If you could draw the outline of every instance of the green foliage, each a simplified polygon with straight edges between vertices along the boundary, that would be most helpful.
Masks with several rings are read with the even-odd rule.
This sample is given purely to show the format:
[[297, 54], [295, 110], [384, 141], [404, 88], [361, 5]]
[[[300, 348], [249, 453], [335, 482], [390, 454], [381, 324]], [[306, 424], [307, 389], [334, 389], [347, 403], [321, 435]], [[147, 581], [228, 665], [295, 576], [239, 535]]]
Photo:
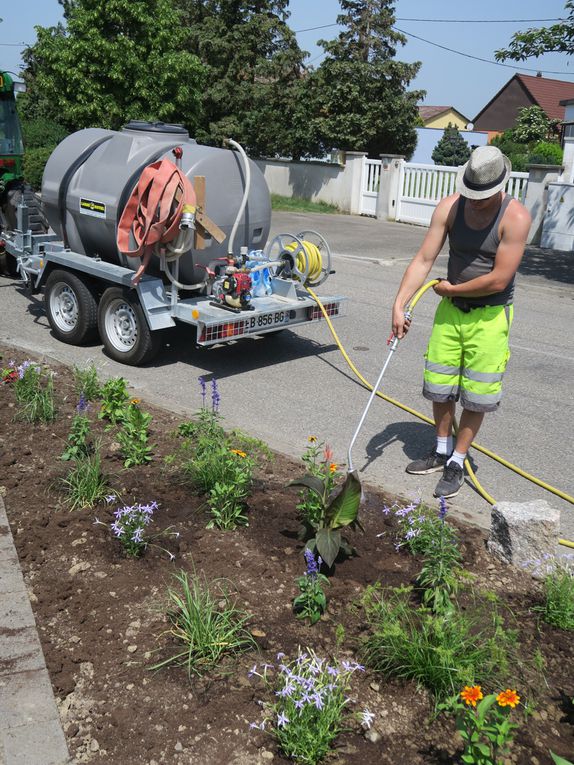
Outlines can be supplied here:
[[567, 19], [551, 26], [539, 28], [531, 28], [524, 32], [515, 33], [508, 48], [495, 51], [495, 58], [499, 61], [513, 60], [522, 61], [532, 57], [537, 57], [550, 52], [563, 52], [569, 54], [574, 53], [574, 0], [568, 0], [565, 4], [565, 8], [568, 12]]
[[75, 365], [72, 370], [74, 379], [74, 384], [76, 393], [79, 398], [82, 394], [87, 401], [95, 401], [101, 398], [102, 394], [102, 386], [100, 382], [96, 366], [91, 363], [83, 368]]
[[26, 150], [30, 149], [47, 148], [51, 150], [67, 136], [68, 132], [64, 127], [57, 122], [46, 119], [34, 118], [29, 120], [23, 118], [21, 121], [24, 145]]
[[506, 155], [511, 162], [512, 170], [516, 172], [525, 172], [529, 163], [530, 150], [528, 145], [519, 142], [515, 140], [513, 129], [510, 129], [495, 137], [491, 141], [492, 145], [498, 147], [503, 154]]
[[71, 130], [94, 126], [117, 129], [131, 119], [174, 121], [183, 122], [193, 129], [200, 111], [200, 95], [205, 71], [196, 57], [189, 50], [189, 34], [171, 0], [77, 0], [66, 7], [64, 24], [48, 28], [36, 27], [38, 41], [24, 51], [25, 68], [24, 73], [27, 89], [22, 111], [28, 119], [48, 118]]
[[378, 158], [383, 151], [411, 156], [416, 144], [417, 103], [424, 97], [424, 91], [407, 91], [408, 87], [420, 69], [420, 62], [409, 64], [395, 60], [397, 46], [405, 44], [406, 38], [395, 30], [394, 0], [375, 0], [367, 4], [361, 0], [339, 0], [343, 12], [336, 20], [343, 29], [334, 41], [319, 41], [326, 54], [318, 69], [310, 74], [306, 82], [307, 91], [306, 108], [311, 120], [313, 131], [325, 153], [334, 147], [345, 150], [365, 151], [371, 156]]
[[552, 569], [546, 576], [544, 580], [545, 602], [543, 609], [543, 617], [546, 622], [561, 629], [574, 630], [574, 566], [558, 561], [553, 565]]
[[104, 384], [101, 390], [101, 405], [98, 417], [101, 419], [106, 419], [112, 424], [116, 424], [122, 422], [125, 417], [129, 397], [126, 380], [121, 377], [108, 379]]
[[[450, 707], [456, 714], [456, 726], [464, 744], [464, 751], [461, 757], [462, 762], [466, 765], [497, 765], [500, 761], [499, 756], [503, 757], [509, 754], [508, 749], [519, 726], [509, 719], [513, 709], [509, 706], [502, 706], [498, 703], [496, 694], [490, 694], [481, 699], [475, 707], [464, 704], [457, 698]], [[480, 686], [475, 686], [481, 694]]]
[[297, 579], [297, 584], [301, 593], [294, 598], [293, 605], [294, 611], [299, 619], [309, 619], [311, 625], [315, 624], [320, 618], [326, 609], [327, 601], [326, 596], [323, 590], [323, 586], [328, 584], [328, 578], [319, 571], [321, 561], [320, 556], [316, 562], [312, 550], [305, 549], [305, 555], [307, 566], [307, 570], [304, 575]]
[[17, 418], [29, 423], [48, 422], [55, 420], [56, 413], [53, 390], [53, 378], [51, 373], [43, 374], [41, 368], [32, 362], [26, 360], [18, 369], [18, 376], [14, 381], [14, 388], [18, 407]]
[[151, 461], [153, 448], [149, 443], [149, 427], [152, 417], [149, 413], [143, 412], [133, 399], [125, 409], [120, 429], [116, 436], [121, 448], [121, 453], [124, 459], [124, 467], [129, 468], [133, 466], [145, 464]]
[[324, 444], [319, 444], [311, 437], [311, 442], [303, 457], [309, 471], [300, 479], [290, 482], [288, 486], [300, 486], [307, 490], [304, 500], [297, 506], [302, 516], [302, 528], [300, 536], [307, 541], [307, 547], [312, 550], [316, 549], [319, 554], [328, 567], [332, 566], [340, 551], [349, 556], [353, 551], [347, 540], [342, 537], [341, 528], [348, 526], [352, 528], [358, 525], [358, 513], [361, 495], [361, 488], [358, 479], [352, 474], [348, 474], [340, 489], [335, 485], [338, 476], [337, 467], [332, 461], [333, 455], [329, 448], [325, 446], [323, 454], [324, 458], [321, 462], [318, 458]]
[[242, 143], [250, 155], [300, 154], [310, 149], [300, 137], [301, 127], [305, 128], [303, 117], [307, 106], [301, 101], [304, 84], [302, 61], [304, 56], [293, 32], [286, 23], [288, 0], [261, 0], [256, 3], [239, 3], [234, 0], [176, 0], [176, 5], [183, 13], [183, 23], [188, 32], [188, 49], [201, 60], [206, 70], [206, 84], [201, 95], [201, 118], [196, 135], [199, 142], [220, 145], [223, 138], [232, 137]]
[[362, 601], [372, 634], [364, 641], [363, 650], [366, 661], [375, 670], [385, 675], [415, 680], [428, 688], [439, 702], [453, 696], [462, 685], [472, 684], [478, 676], [486, 683], [494, 684], [501, 674], [508, 672], [515, 641], [514, 633], [507, 631], [497, 610], [490, 603], [480, 604], [480, 608], [464, 611], [454, 607], [447, 617], [442, 613], [435, 614], [425, 608], [415, 609], [411, 600], [411, 588], [386, 589], [368, 588]]
[[209, 494], [208, 505], [211, 519], [206, 528], [217, 528], [225, 530], [232, 530], [241, 525], [247, 525], [248, 521], [245, 512], [245, 503], [250, 491], [252, 480], [253, 461], [243, 452], [239, 450], [227, 450], [225, 454], [221, 453], [217, 458], [218, 462], [217, 468], [221, 470], [226, 478], [222, 481], [216, 481]]
[[67, 440], [65, 449], [60, 458], [62, 461], [76, 461], [86, 457], [90, 454], [91, 447], [88, 441], [90, 433], [90, 421], [88, 416], [82, 413], [78, 413], [73, 417], [69, 434]]
[[531, 144], [532, 142], [543, 141], [550, 137], [555, 136], [559, 124], [559, 120], [549, 118], [541, 107], [535, 105], [530, 107], [525, 107], [519, 110], [515, 125], [512, 129], [513, 137], [517, 142], [525, 144]]
[[273, 210], [284, 211], [309, 212], [326, 213], [338, 213], [342, 212], [336, 206], [323, 202], [314, 202], [304, 199], [296, 197], [286, 197], [275, 194], [271, 194], [271, 202]]
[[442, 137], [436, 145], [432, 153], [432, 159], [435, 164], [456, 167], [460, 166], [467, 162], [470, 157], [471, 151], [469, 146], [462, 136], [457, 126], [453, 125], [450, 122], [445, 129]]
[[555, 765], [574, 765], [572, 762], [555, 754], [551, 751], [550, 753]]
[[193, 674], [200, 676], [213, 669], [226, 654], [236, 654], [256, 646], [255, 641], [246, 627], [251, 615], [237, 608], [235, 603], [231, 600], [228, 590], [222, 579], [209, 583], [205, 578], [201, 579], [195, 574], [190, 578], [186, 571], [182, 570], [173, 576], [177, 587], [168, 589], [167, 618], [170, 624], [167, 634], [175, 640], [179, 647], [175, 654], [155, 665], [153, 669], [174, 665], [186, 667], [189, 676]]
[[25, 149], [23, 161], [23, 174], [26, 181], [35, 191], [41, 188], [43, 174], [45, 166], [52, 152], [54, 147], [39, 147], [37, 148]]
[[86, 456], [76, 460], [66, 476], [60, 480], [66, 496], [66, 501], [70, 510], [89, 508], [104, 500], [111, 492], [108, 481], [101, 468], [101, 459], [100, 444], [95, 444], [92, 452]]
[[547, 141], [540, 141], [531, 148], [531, 152], [529, 156], [529, 164], [545, 164], [561, 166], [563, 159], [563, 150], [559, 144]]

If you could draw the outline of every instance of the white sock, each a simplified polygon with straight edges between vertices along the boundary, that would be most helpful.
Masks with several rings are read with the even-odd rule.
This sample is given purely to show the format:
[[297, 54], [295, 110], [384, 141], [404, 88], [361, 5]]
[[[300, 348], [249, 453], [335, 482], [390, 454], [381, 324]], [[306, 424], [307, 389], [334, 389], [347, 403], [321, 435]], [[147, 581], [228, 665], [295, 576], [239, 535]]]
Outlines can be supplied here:
[[452, 436], [444, 437], [437, 436], [437, 443], [436, 450], [438, 454], [448, 455], [452, 452], [453, 446], [453, 440]]
[[454, 450], [451, 457], [447, 462], [447, 466], [448, 465], [454, 462], [464, 469], [464, 461], [466, 458], [466, 453], [461, 453]]

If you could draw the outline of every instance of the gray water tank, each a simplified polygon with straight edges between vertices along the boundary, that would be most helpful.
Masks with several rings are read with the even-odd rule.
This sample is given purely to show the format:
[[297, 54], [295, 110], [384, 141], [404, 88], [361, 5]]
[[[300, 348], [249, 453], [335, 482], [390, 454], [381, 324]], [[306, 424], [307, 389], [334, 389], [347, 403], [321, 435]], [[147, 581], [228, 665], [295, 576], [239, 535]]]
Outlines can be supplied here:
[[[136, 270], [140, 262], [139, 258], [127, 258], [118, 251], [116, 243], [117, 224], [127, 201], [145, 166], [159, 159], [174, 159], [172, 150], [179, 146], [183, 149], [182, 170], [193, 181], [193, 176], [206, 176], [205, 213], [226, 233], [227, 239], [221, 244], [208, 236], [205, 250], [191, 250], [180, 258], [180, 282], [195, 283], [204, 279], [205, 271], [201, 266], [227, 254], [229, 238], [245, 189], [245, 174], [242, 158], [237, 152], [198, 144], [182, 126], [159, 123], [131, 122], [120, 132], [90, 127], [72, 134], [58, 145], [46, 164], [42, 186], [42, 199], [49, 224], [71, 250]], [[269, 233], [271, 213], [269, 190], [263, 175], [257, 166], [250, 160], [251, 182], [248, 201], [234, 240], [234, 255], [244, 245], [251, 249], [263, 249]], [[149, 268], [157, 272], [157, 263]]]

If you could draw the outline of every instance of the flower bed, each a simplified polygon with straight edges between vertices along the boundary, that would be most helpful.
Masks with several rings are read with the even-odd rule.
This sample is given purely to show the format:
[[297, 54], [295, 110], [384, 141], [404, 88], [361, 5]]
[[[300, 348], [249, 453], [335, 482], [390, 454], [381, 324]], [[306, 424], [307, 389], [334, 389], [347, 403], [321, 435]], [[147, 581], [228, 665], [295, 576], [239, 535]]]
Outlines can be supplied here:
[[[328, 762], [368, 765], [461, 763], [465, 744], [457, 730], [457, 710], [448, 698], [466, 690], [458, 702], [459, 729], [465, 707], [488, 700], [500, 717], [518, 725], [505, 761], [528, 765], [550, 763], [550, 751], [574, 760], [574, 633], [548, 625], [542, 618], [543, 588], [526, 573], [507, 568], [486, 555], [482, 532], [432, 510], [433, 531], [429, 532], [418, 502], [400, 502], [370, 490], [358, 517], [364, 530], [345, 528], [345, 537], [358, 554], [339, 558], [310, 589], [304, 577], [315, 577], [316, 558], [304, 560], [300, 537], [303, 487], [287, 487], [305, 468], [246, 439], [228, 445], [224, 477], [216, 494], [196, 492], [182, 468], [181, 447], [186, 440], [205, 476], [205, 460], [193, 422], [178, 430], [184, 419], [110, 391], [107, 418], [99, 418], [101, 401], [80, 406], [71, 371], [52, 362], [41, 373], [53, 372], [54, 418], [40, 424], [16, 418], [21, 409], [14, 386], [17, 371], [0, 389], [0, 482], [71, 754], [79, 762], [228, 764], [288, 762], [300, 744], [309, 757], [322, 756], [318, 732], [324, 732]], [[68, 479], [78, 460], [58, 458], [72, 446], [79, 447], [85, 428], [75, 417], [88, 417], [91, 436], [86, 441], [86, 459], [100, 458], [98, 473], [105, 478], [94, 507], [70, 510], [70, 495], [60, 479]], [[436, 673], [438, 662], [414, 656], [408, 673], [401, 667], [400, 641], [430, 646], [451, 630], [451, 656], [445, 656], [445, 668], [460, 659], [460, 678]], [[471, 678], [456, 649], [466, 628], [471, 643], [492, 641], [478, 673]], [[435, 533], [442, 546], [459, 545], [446, 573], [430, 563], [421, 544]], [[129, 437], [120, 435], [114, 413], [131, 407]], [[6, 349], [0, 367], [19, 366], [26, 356]], [[197, 604], [210, 616], [210, 638], [192, 611]], [[202, 406], [201, 388], [190, 392], [190, 415]], [[239, 476], [240, 493], [229, 494], [225, 475]], [[336, 474], [336, 455], [328, 453], [325, 479]], [[514, 699], [508, 690], [521, 696], [517, 707], [502, 707], [496, 698]], [[308, 608], [293, 610], [293, 600], [304, 593]], [[225, 390], [220, 391], [222, 409], [225, 413]], [[51, 412], [43, 398], [41, 411]]]

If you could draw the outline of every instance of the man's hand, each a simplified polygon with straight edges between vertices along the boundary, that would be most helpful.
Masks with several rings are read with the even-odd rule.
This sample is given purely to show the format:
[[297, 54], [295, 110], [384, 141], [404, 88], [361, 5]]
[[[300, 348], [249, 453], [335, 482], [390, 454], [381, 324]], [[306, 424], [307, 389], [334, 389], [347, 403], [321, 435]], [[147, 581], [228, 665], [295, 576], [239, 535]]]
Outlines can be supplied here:
[[432, 287], [435, 293], [442, 297], [450, 295], [453, 285], [445, 279], [441, 279], [437, 284]]
[[405, 318], [404, 308], [400, 307], [394, 306], [392, 316], [392, 331], [395, 337], [396, 337], [400, 340], [408, 333], [411, 321]]

